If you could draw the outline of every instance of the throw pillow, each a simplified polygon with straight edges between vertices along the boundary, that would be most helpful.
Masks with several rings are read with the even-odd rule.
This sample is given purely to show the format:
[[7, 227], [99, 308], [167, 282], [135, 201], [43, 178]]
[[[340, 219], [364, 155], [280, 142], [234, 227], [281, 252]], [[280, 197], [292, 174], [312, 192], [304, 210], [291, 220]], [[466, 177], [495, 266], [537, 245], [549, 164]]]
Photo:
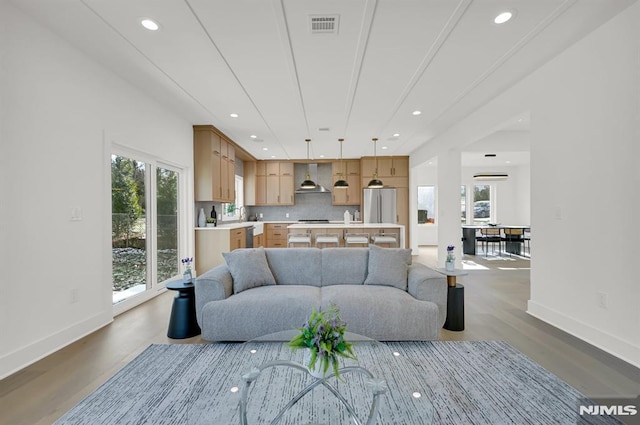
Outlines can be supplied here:
[[222, 254], [233, 278], [233, 289], [234, 293], [238, 293], [248, 289], [265, 285], [275, 285], [276, 283], [267, 261], [264, 248], [260, 247], [261, 248], [237, 249], [231, 252]]
[[411, 263], [411, 250], [400, 248], [382, 248], [375, 245], [370, 245], [369, 259], [368, 264], [368, 274], [364, 284], [371, 285], [379, 285], [392, 286], [403, 290], [407, 290], [407, 281], [408, 267]]

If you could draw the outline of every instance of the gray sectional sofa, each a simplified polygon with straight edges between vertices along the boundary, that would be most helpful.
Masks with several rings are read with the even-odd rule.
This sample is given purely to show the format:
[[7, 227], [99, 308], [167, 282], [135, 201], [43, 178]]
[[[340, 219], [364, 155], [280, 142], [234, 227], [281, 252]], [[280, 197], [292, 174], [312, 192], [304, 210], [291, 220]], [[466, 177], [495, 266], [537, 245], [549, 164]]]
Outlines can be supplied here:
[[411, 264], [410, 250], [372, 246], [368, 248], [273, 248], [241, 249], [224, 254], [226, 262], [197, 277], [195, 284], [197, 319], [202, 331], [203, 339], [211, 341], [245, 341], [267, 334], [302, 326], [314, 307], [321, 310], [333, 303], [340, 308], [343, 320], [348, 324], [348, 330], [380, 341], [437, 340], [446, 317], [447, 284], [443, 275], [421, 264]]

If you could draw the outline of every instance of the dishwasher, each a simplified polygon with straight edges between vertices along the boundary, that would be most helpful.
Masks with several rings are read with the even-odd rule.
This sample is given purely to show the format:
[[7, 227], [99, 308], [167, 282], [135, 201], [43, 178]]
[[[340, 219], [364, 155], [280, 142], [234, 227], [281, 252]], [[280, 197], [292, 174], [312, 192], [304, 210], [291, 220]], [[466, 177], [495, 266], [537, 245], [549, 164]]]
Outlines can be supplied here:
[[247, 226], [249, 227], [245, 227], [246, 234], [245, 247], [248, 248], [253, 248], [254, 232], [255, 226]]

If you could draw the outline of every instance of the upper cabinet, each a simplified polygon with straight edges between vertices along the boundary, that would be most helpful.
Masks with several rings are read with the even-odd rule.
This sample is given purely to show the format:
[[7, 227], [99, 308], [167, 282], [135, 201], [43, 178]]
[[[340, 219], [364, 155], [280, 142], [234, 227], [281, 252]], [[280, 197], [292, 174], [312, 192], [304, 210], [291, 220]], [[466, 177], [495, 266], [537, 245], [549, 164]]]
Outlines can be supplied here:
[[194, 126], [194, 192], [196, 201], [235, 202], [235, 146], [229, 139], [212, 126]]
[[[409, 177], [409, 156], [378, 156], [377, 159], [378, 177]], [[362, 177], [371, 177], [374, 175], [376, 167], [376, 157], [363, 157], [361, 162], [362, 166]]]
[[332, 190], [332, 205], [360, 205], [361, 201], [361, 185], [360, 160], [348, 159], [350, 160], [334, 161], [332, 165], [333, 184], [342, 177], [349, 184], [348, 188], [338, 189], [334, 187]]
[[245, 162], [245, 181], [256, 182], [250, 187], [245, 184], [245, 191], [252, 191], [248, 198], [245, 192], [245, 199], [253, 202], [244, 202], [248, 205], [294, 205], [294, 166], [293, 162], [268, 161], [257, 161], [254, 165], [247, 167]]

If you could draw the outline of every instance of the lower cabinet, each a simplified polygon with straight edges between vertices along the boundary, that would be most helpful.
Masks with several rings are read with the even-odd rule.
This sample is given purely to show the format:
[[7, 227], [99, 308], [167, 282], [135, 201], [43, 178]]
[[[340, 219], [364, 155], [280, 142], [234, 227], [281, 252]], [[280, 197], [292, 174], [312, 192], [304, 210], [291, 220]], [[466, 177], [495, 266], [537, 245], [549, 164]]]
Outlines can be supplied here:
[[195, 230], [195, 267], [197, 276], [202, 274], [214, 267], [224, 263], [223, 252], [229, 252], [235, 249], [246, 247], [246, 229], [244, 227], [235, 229], [213, 228], [199, 228]]
[[260, 247], [264, 247], [264, 233], [258, 235], [254, 235], [253, 242], [253, 247], [255, 248]]
[[266, 247], [272, 248], [287, 247], [287, 236], [288, 232], [287, 227], [290, 223], [265, 223], [264, 230], [266, 237]]

